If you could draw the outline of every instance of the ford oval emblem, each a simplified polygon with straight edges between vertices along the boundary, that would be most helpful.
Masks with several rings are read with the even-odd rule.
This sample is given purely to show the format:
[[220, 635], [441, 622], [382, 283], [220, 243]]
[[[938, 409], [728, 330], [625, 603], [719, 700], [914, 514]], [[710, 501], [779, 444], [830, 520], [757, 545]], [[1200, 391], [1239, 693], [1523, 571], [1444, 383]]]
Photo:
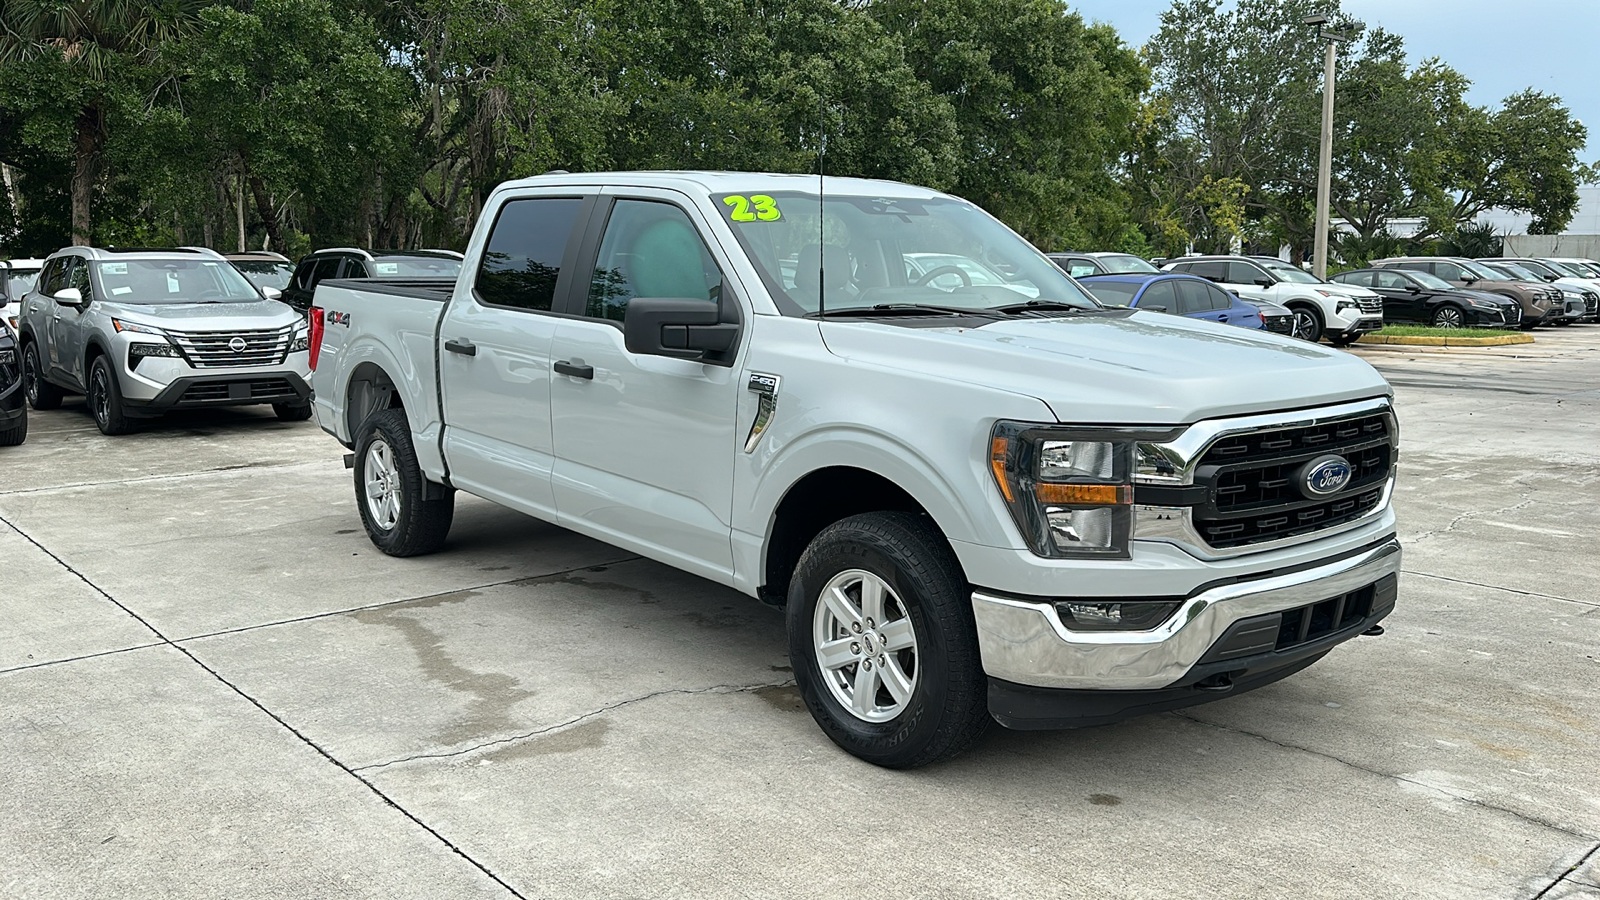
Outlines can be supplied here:
[[1337, 493], [1348, 485], [1353, 477], [1353, 469], [1346, 459], [1337, 455], [1328, 455], [1311, 461], [1304, 469], [1303, 485], [1308, 497], [1324, 497]]

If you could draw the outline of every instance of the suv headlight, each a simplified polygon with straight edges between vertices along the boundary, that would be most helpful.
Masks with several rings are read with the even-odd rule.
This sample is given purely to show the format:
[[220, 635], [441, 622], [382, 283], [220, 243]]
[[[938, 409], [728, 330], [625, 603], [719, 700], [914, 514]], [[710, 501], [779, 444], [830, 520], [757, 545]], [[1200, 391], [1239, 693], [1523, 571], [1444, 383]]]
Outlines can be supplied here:
[[1129, 559], [1136, 442], [1170, 439], [1170, 433], [1114, 428], [1074, 428], [999, 421], [990, 435], [990, 468], [1005, 504], [1032, 551], [1041, 557]]
[[309, 348], [309, 339], [310, 329], [309, 324], [302, 322], [295, 331], [290, 345], [289, 352], [307, 351]]
[[119, 333], [127, 332], [152, 335], [167, 339], [167, 333], [161, 329], [154, 327], [112, 318], [111, 321], [115, 331]]

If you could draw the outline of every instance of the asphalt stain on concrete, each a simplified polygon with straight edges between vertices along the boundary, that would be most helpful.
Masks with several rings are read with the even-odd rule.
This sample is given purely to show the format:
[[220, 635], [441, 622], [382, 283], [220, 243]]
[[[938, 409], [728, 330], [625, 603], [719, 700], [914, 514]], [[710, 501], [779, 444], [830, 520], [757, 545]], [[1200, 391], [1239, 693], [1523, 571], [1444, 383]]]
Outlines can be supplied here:
[[392, 628], [399, 632], [416, 656], [422, 673], [431, 681], [467, 695], [469, 699], [466, 711], [447, 727], [429, 737], [430, 741], [450, 745], [493, 737], [523, 726], [512, 716], [512, 709], [518, 703], [533, 696], [534, 692], [520, 688], [520, 679], [505, 674], [476, 672], [456, 662], [446, 651], [443, 638], [413, 614], [420, 611], [460, 602], [478, 596], [478, 592], [469, 590], [353, 613], [354, 618], [361, 623]]
[[753, 624], [751, 620], [745, 617], [730, 613], [720, 613], [709, 616], [698, 612], [681, 612], [680, 617], [699, 627], [710, 629], [744, 628]]
[[789, 685], [767, 686], [752, 690], [753, 694], [774, 708], [784, 712], [803, 712], [806, 708], [802, 697], [796, 685]]
[[478, 759], [497, 762], [527, 759], [582, 751], [601, 747], [611, 724], [604, 718], [596, 718], [566, 729], [515, 742], [483, 754]]
[[1096, 793], [1088, 797], [1090, 804], [1100, 806], [1116, 806], [1122, 804], [1122, 799], [1115, 795], [1100, 793]]
[[642, 603], [651, 604], [660, 602], [652, 592], [641, 588], [609, 581], [587, 579], [571, 573], [562, 573], [553, 575], [535, 577], [516, 582], [519, 585], [564, 585], [622, 594], [633, 597]]

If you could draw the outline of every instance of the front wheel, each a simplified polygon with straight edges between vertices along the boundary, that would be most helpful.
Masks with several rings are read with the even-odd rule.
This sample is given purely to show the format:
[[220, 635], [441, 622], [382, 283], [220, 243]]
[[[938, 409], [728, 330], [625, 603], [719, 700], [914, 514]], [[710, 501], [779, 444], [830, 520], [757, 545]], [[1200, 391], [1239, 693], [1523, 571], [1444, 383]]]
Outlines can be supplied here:
[[453, 518], [454, 490], [428, 483], [418, 464], [404, 410], [385, 409], [368, 417], [355, 450], [355, 491], [362, 522], [372, 542], [388, 556], [407, 557], [437, 551], [446, 540]]
[[1291, 333], [1294, 337], [1314, 343], [1319, 341], [1323, 330], [1323, 323], [1321, 315], [1314, 309], [1308, 306], [1296, 306], [1292, 308], [1294, 318]]
[[982, 669], [968, 587], [948, 543], [925, 518], [897, 511], [855, 515], [828, 526], [807, 546], [790, 584], [787, 609], [790, 647], [797, 685], [811, 713], [828, 737], [849, 753], [880, 766], [907, 770], [961, 753], [980, 737], [988, 725], [987, 682]]
[[26, 411], [25, 405], [21, 410], [22, 414], [11, 426], [0, 427], [0, 446], [14, 446], [21, 445], [26, 439], [28, 425]]
[[1445, 305], [1436, 310], [1432, 318], [1432, 326], [1438, 328], [1455, 329], [1464, 327], [1464, 315], [1461, 309], [1455, 306]]
[[135, 431], [135, 424], [126, 416], [118, 380], [108, 356], [99, 354], [91, 364], [87, 400], [97, 426], [102, 433], [109, 436], [125, 435]]
[[59, 408], [63, 400], [65, 393], [63, 389], [45, 379], [36, 341], [29, 340], [25, 346], [23, 353], [23, 376], [25, 396], [30, 406], [37, 410], [45, 411]]

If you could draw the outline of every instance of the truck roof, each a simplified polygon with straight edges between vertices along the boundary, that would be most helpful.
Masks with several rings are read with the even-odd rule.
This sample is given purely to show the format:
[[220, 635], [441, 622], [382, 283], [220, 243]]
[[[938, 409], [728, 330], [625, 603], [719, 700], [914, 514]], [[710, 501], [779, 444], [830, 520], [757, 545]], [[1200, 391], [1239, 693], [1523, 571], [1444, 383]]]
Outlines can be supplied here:
[[[649, 187], [671, 189], [692, 194], [713, 194], [794, 191], [815, 193], [817, 182], [816, 174], [788, 174], [710, 171], [628, 171], [622, 172], [566, 173], [555, 172], [502, 183], [500, 189], [554, 185]], [[949, 196], [938, 191], [894, 181], [825, 176], [824, 192], [845, 195], [865, 195], [911, 199], [931, 199]]]

